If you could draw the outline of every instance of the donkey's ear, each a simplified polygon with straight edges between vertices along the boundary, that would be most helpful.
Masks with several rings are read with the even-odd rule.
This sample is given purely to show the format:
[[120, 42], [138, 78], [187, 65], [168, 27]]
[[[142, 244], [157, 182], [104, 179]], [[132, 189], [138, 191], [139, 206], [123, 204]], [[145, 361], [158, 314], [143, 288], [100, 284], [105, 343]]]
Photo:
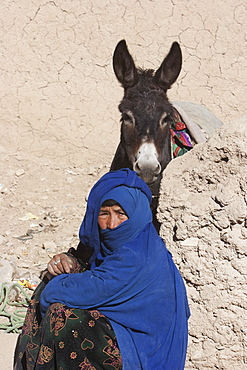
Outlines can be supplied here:
[[138, 77], [137, 70], [134, 63], [133, 59], [128, 50], [125, 40], [121, 40], [117, 45], [114, 52], [113, 59], [113, 66], [115, 74], [117, 78], [124, 88], [126, 88], [134, 86], [138, 81]]
[[181, 49], [178, 43], [174, 42], [172, 45], [170, 50], [168, 54], [163, 61], [160, 67], [156, 72], [154, 76], [154, 80], [162, 89], [166, 90], [170, 88], [171, 86], [176, 80], [181, 70], [182, 64], [182, 54]]

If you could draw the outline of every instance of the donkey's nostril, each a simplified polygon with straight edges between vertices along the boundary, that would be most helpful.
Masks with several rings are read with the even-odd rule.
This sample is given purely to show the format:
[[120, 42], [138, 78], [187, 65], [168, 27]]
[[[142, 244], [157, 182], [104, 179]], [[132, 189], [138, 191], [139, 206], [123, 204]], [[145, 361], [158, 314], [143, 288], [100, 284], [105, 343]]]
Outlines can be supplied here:
[[138, 163], [139, 162], [135, 162], [133, 170], [139, 173], [141, 172], [141, 169]]
[[155, 175], [158, 175], [161, 171], [161, 166], [159, 162], [155, 170], [154, 171]]
[[148, 163], [148, 164], [137, 161], [134, 163], [133, 170], [136, 171], [138, 174], [149, 173], [149, 176], [157, 177], [160, 174], [161, 170], [161, 166], [159, 162], [155, 167], [154, 164], [152, 164]]

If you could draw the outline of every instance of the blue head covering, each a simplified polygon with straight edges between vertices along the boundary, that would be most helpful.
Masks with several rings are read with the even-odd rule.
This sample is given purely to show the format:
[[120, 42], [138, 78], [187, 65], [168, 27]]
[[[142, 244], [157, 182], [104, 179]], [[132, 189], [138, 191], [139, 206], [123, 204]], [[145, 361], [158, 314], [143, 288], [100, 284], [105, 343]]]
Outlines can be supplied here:
[[109, 200], [110, 199], [114, 200], [121, 205], [122, 208], [124, 209], [128, 216], [128, 218], [130, 218], [134, 212], [138, 204], [140, 197], [142, 197], [141, 202], [146, 202], [149, 207], [149, 203], [147, 197], [141, 192], [138, 189], [134, 188], [130, 188], [124, 185], [117, 187], [104, 194], [104, 195], [101, 200], [102, 204], [103, 204], [105, 200]]
[[103, 202], [108, 199], [112, 199], [117, 201], [127, 213], [129, 218], [128, 222], [120, 225], [116, 229], [112, 230], [101, 231], [104, 240], [105, 248], [105, 252], [107, 248], [112, 249], [136, 237], [140, 231], [144, 226], [152, 221], [152, 214], [150, 209], [150, 205], [152, 200], [152, 194], [149, 188], [143, 180], [139, 178], [136, 172], [126, 168], [121, 170], [107, 173], [93, 186], [88, 198], [87, 209], [79, 233], [80, 241], [85, 245], [93, 249], [93, 253], [89, 263], [94, 262], [101, 249], [101, 242], [98, 224], [98, 216], [100, 208]]
[[[114, 172], [110, 172], [105, 175], [95, 184], [89, 196], [87, 208], [80, 230], [80, 239], [82, 243], [92, 248], [91, 266], [90, 270], [80, 274], [64, 274], [54, 277], [48, 284], [40, 296], [41, 312], [45, 312], [51, 303], [60, 302], [70, 307], [85, 309], [97, 309], [108, 318], [114, 330], [121, 353], [124, 370], [183, 370], [186, 356], [188, 330], [187, 321], [189, 313], [185, 288], [181, 277], [172, 260], [171, 255], [156, 231], [151, 221], [151, 213], [150, 209], [151, 193], [146, 184], [132, 170], [125, 169]], [[104, 200], [111, 198], [117, 201], [127, 212], [129, 219], [112, 230], [102, 230], [100, 235], [97, 219], [100, 208]]]
[[111, 190], [104, 195], [101, 200], [101, 204], [108, 199], [112, 199], [118, 202], [127, 214], [129, 219], [122, 223], [114, 229], [109, 229], [99, 230], [102, 237], [102, 241], [101, 246], [103, 251], [105, 255], [107, 255], [116, 248], [120, 246], [129, 242], [135, 238], [145, 226], [152, 221], [152, 215], [149, 202], [146, 195], [138, 189], [134, 188], [129, 188], [125, 186], [120, 186]]

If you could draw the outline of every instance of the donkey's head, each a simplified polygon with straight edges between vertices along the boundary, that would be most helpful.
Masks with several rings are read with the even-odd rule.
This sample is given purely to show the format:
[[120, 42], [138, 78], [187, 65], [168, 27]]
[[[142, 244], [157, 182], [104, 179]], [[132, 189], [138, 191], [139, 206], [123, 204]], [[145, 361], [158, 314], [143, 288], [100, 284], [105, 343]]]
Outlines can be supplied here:
[[[139, 173], [143, 180], [150, 185], [156, 182], [163, 170], [171, 159], [171, 145], [170, 128], [168, 122], [173, 112], [173, 106], [169, 103], [166, 92], [176, 80], [180, 72], [182, 63], [182, 56], [179, 44], [174, 41], [169, 52], [156, 72], [152, 70], [144, 70], [136, 68], [133, 59], [128, 50], [125, 40], [121, 40], [116, 47], [113, 58], [113, 65], [116, 76], [124, 89], [124, 96], [118, 108], [122, 114], [121, 121], [121, 136], [120, 147], [118, 155], [114, 160], [120, 157], [120, 151], [126, 158], [121, 158], [122, 164], [129, 167]], [[121, 166], [114, 162], [113, 169]]]

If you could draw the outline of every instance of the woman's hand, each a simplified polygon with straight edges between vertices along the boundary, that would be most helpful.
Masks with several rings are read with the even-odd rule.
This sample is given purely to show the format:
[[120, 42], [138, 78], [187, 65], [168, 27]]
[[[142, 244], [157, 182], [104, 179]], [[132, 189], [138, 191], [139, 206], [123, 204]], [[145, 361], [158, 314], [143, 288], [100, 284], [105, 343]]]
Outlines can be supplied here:
[[73, 270], [74, 264], [74, 260], [66, 254], [65, 253], [61, 253], [56, 255], [48, 262], [47, 267], [47, 268], [50, 274], [51, 274], [54, 276], [65, 273], [69, 273]]

